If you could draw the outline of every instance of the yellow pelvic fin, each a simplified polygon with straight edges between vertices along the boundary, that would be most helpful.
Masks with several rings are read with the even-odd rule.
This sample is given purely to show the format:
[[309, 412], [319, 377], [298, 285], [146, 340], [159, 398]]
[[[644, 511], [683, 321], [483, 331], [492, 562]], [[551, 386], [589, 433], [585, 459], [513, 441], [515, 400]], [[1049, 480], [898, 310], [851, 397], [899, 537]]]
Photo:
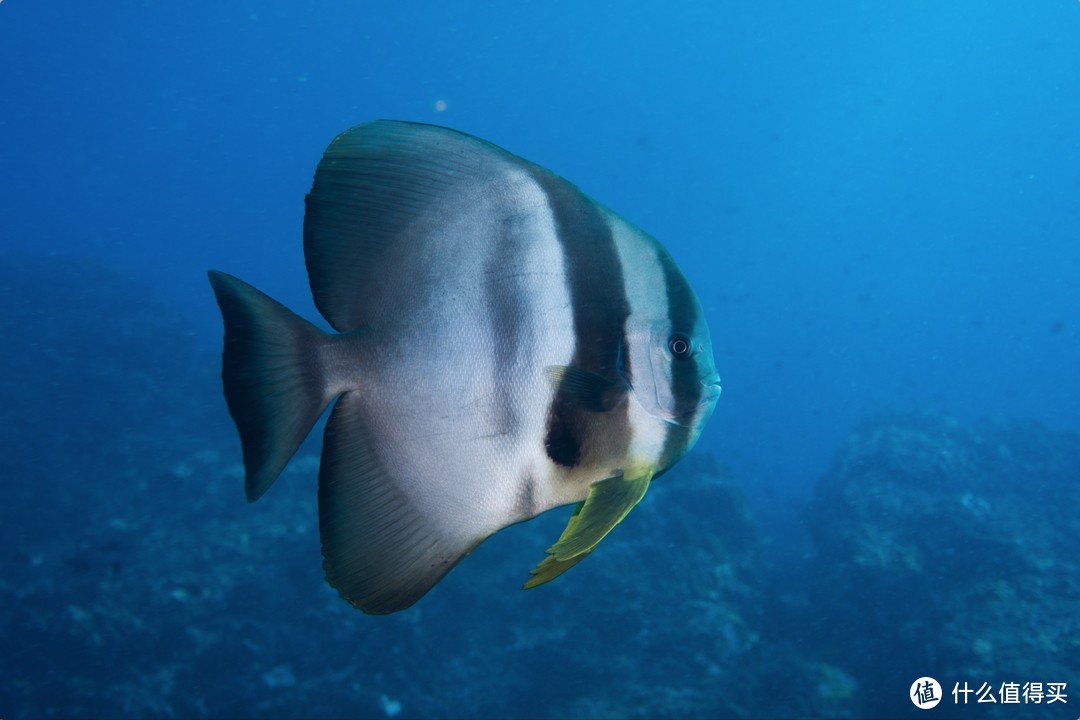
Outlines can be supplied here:
[[578, 563], [617, 525], [644, 496], [654, 472], [650, 469], [630, 477], [616, 476], [593, 483], [584, 502], [572, 515], [567, 526], [556, 543], [547, 550], [548, 555], [531, 573], [532, 577], [525, 583], [524, 588], [528, 589], [550, 581]]

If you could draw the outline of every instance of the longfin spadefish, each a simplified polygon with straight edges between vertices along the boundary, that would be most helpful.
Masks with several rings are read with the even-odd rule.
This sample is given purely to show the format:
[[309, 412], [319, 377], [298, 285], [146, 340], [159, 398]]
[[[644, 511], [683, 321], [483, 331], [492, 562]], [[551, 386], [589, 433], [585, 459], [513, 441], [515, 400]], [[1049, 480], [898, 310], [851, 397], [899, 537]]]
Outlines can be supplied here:
[[524, 589], [532, 588], [550, 581], [578, 563], [593, 550], [596, 546], [630, 511], [644, 497], [654, 473], [651, 469], [628, 476], [615, 476], [593, 483], [584, 502], [572, 515], [567, 526], [555, 544], [548, 549], [548, 556], [531, 573], [532, 577], [523, 585]]

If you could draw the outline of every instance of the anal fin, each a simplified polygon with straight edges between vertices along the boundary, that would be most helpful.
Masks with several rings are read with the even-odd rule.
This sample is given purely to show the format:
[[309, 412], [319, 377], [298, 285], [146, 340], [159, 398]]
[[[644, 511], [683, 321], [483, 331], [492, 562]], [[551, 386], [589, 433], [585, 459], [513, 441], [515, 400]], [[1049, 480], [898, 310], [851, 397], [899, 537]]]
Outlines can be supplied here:
[[333, 409], [325, 433], [319, 481], [320, 533], [327, 581], [351, 604], [367, 613], [384, 614], [399, 611], [415, 603], [484, 539], [484, 534], [445, 521], [437, 508], [424, 506], [424, 498], [408, 491], [409, 478], [390, 473], [371, 444], [359, 394], [351, 391], [343, 394]]
[[548, 556], [531, 573], [532, 577], [524, 584], [525, 590], [543, 584], [557, 577], [584, 559], [615, 526], [624, 519], [629, 512], [644, 497], [653, 476], [652, 469], [629, 476], [610, 477], [592, 484], [585, 501], [572, 515], [566, 528], [554, 545], [548, 549]]

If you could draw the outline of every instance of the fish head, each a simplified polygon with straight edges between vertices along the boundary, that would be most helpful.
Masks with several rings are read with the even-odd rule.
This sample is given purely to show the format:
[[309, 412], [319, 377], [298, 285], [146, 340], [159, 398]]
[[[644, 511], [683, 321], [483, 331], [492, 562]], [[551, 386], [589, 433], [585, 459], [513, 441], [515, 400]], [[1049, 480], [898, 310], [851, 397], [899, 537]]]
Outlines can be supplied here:
[[623, 376], [633, 396], [644, 410], [661, 421], [686, 428], [694, 441], [710, 417], [721, 391], [720, 378], [716, 368], [709, 329], [696, 302], [687, 317], [657, 318], [631, 324], [628, 328], [627, 339], [629, 362]]

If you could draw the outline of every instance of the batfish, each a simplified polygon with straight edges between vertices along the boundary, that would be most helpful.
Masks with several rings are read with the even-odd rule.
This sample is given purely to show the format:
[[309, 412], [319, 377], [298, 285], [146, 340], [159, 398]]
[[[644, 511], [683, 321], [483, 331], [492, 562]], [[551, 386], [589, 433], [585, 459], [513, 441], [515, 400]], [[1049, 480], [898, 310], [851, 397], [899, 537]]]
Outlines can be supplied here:
[[640, 502], [650, 483], [693, 447], [721, 392], [709, 334], [699, 301], [672, 258], [656, 240], [551, 172], [478, 138], [439, 126], [379, 120], [354, 127], [334, 138], [320, 160], [306, 202], [303, 237], [306, 267], [316, 307], [334, 332], [325, 332], [243, 281], [216, 270], [208, 274], [224, 319], [223, 381], [225, 398], [240, 435], [249, 501], [264, 495], [326, 408], [332, 405], [323, 440], [318, 492], [321, 541], [326, 579], [348, 602], [367, 613], [391, 613], [411, 606], [486, 538], [501, 529], [559, 506], [578, 503], [567, 526], [525, 583], [526, 589], [547, 582], [581, 561]]

